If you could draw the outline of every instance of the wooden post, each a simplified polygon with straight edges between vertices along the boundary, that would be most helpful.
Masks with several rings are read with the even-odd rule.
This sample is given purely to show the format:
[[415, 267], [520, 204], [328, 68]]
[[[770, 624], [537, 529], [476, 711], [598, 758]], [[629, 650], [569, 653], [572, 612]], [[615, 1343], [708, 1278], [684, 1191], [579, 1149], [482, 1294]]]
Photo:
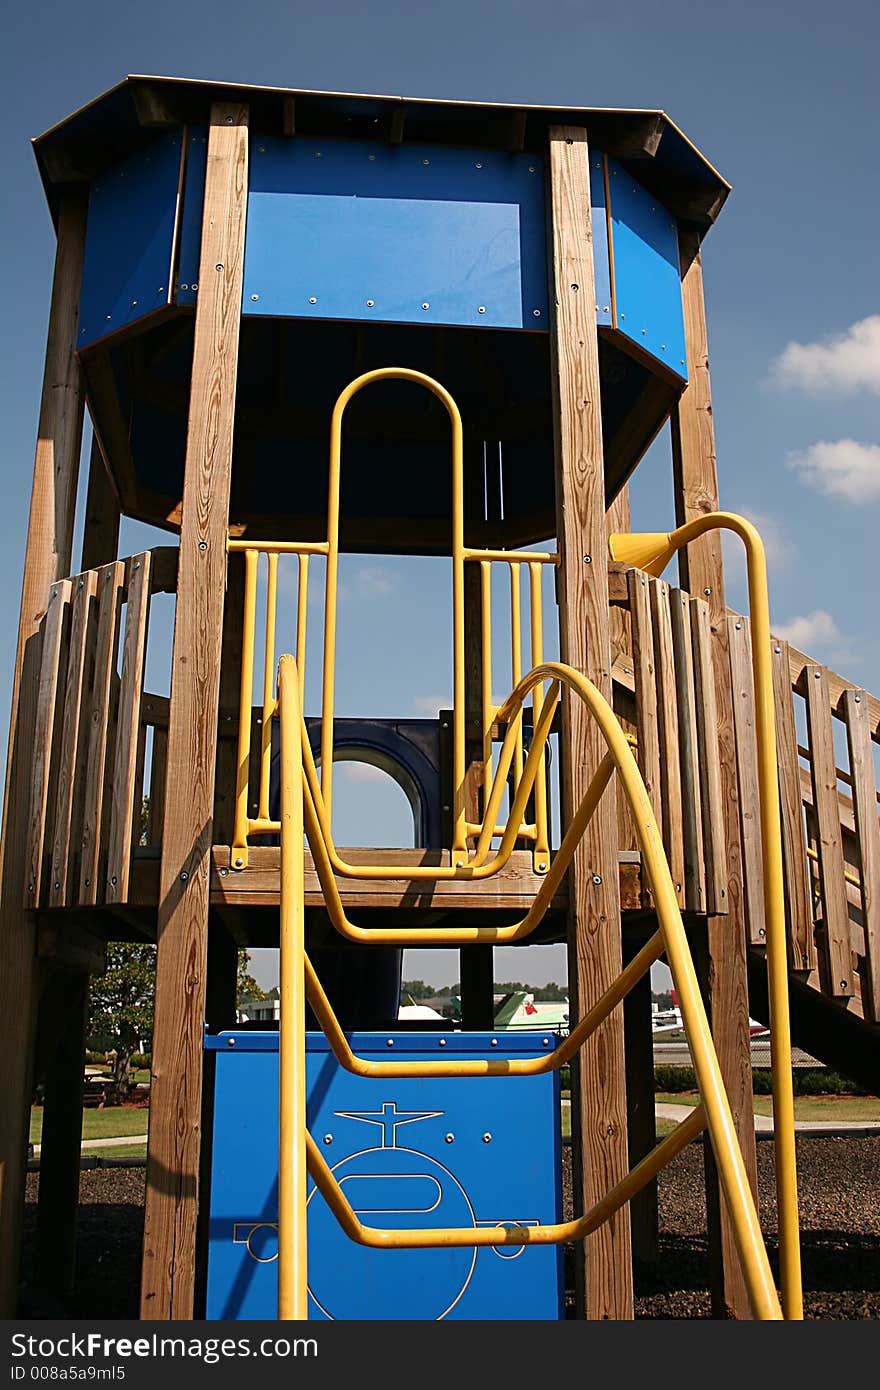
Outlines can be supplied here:
[[[651, 980], [649, 971], [624, 999], [624, 1016], [629, 1164], [633, 1167], [652, 1150], [656, 1143], [653, 1038], [651, 1019]], [[636, 1266], [655, 1264], [659, 1256], [658, 1183], [655, 1179], [633, 1198], [630, 1207], [633, 1255]], [[643, 940], [624, 940], [625, 957], [627, 964], [643, 944]]]
[[40, 1003], [40, 1030], [45, 1036], [45, 1088], [41, 1144], [38, 1207], [38, 1277], [41, 1288], [54, 1293], [68, 1293], [74, 1284], [77, 1217], [82, 1136], [82, 1108], [85, 1036], [89, 978], [86, 972], [48, 969]]
[[117, 559], [121, 510], [120, 499], [111, 479], [96, 436], [93, 436], [90, 458], [88, 486], [82, 548], [81, 571], [88, 571]]
[[[706, 949], [702, 983], [718, 1055], [752, 1189], [757, 1183], [750, 1054], [746, 942], [733, 707], [720, 532], [710, 532], [680, 553], [681, 586], [707, 602], [710, 613], [727, 866], [724, 884], [727, 914], [707, 918]], [[684, 315], [689, 383], [671, 417], [676, 516], [677, 524], [717, 509], [719, 502], [709, 371], [708, 344], [699, 243], [695, 234], [680, 233], [680, 248]], [[710, 1147], [705, 1145], [713, 1306], [717, 1314], [746, 1318], [751, 1314], [726, 1207], [720, 1190]]]
[[202, 1028], [205, 1011], [208, 913], [227, 536], [247, 199], [248, 107], [215, 102], [211, 112], [182, 511], [178, 586], [169, 717], [168, 761], [161, 865], [150, 1124], [141, 1301], [142, 1318], [191, 1318], [193, 1310], [202, 1082]]
[[[483, 785], [482, 741], [480, 735], [482, 716], [482, 602], [480, 567], [474, 563], [465, 565], [465, 694], [466, 716], [466, 765], [465, 814], [472, 823], [479, 823], [481, 816], [481, 792]], [[470, 945], [459, 949], [462, 1027], [474, 1030], [491, 1030], [494, 1022], [494, 948], [490, 945]], [[471, 475], [477, 477], [477, 471], [472, 468]]]
[[25, 895], [25, 856], [40, 658], [40, 626], [48, 602], [50, 585], [69, 573], [83, 415], [80, 373], [75, 354], [79, 296], [84, 252], [86, 201], [78, 192], [62, 196], [37, 442], [14, 675], [0, 855], [3, 861], [0, 894], [0, 1133], [0, 1316], [12, 1317], [16, 1306], [31, 1078], [31, 1046], [36, 1007], [37, 976], [34, 917], [20, 909]]
[[[557, 529], [561, 560], [558, 586], [561, 658], [590, 678], [611, 701], [607, 547], [587, 135], [581, 127], [550, 128], [550, 209], [556, 313], [552, 333]], [[574, 856], [569, 873], [569, 987], [575, 1002], [595, 1000], [621, 972], [621, 950], [615, 795], [605, 794]], [[628, 1170], [622, 1012], [618, 1009], [581, 1050], [579, 1066], [573, 1069], [572, 1131], [575, 1142], [576, 1204], [580, 1193], [587, 1209]], [[629, 1214], [626, 1207], [586, 1240], [585, 1308], [590, 1318], [630, 1318], [633, 1310]], [[561, 746], [563, 821], [569, 823], [606, 748], [597, 728], [579, 699], [565, 697]]]

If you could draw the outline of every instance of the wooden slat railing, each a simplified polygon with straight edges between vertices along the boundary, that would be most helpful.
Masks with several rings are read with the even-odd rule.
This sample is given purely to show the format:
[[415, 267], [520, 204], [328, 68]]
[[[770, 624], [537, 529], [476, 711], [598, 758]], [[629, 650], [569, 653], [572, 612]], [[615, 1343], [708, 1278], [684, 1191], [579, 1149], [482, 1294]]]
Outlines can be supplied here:
[[637, 743], [637, 760], [661, 828], [680, 906], [691, 912], [726, 912], [720, 768], [708, 607], [704, 602], [632, 568], [615, 576], [613, 602], [629, 609], [632, 655], [615, 663], [615, 681], [630, 692]]
[[[874, 1023], [880, 1022], [880, 826], [874, 745], [880, 742], [880, 701], [775, 637], [772, 646], [789, 961], [816, 989]], [[759, 943], [753, 924], [761, 919], [761, 859], [751, 809], [755, 804], [756, 771], [749, 624], [743, 616], [731, 613], [728, 620], [735, 699], [735, 716], [746, 895], [752, 943]], [[835, 726], [845, 729], [849, 768], [840, 768], [835, 750]], [[798, 740], [798, 715], [807, 742]]]
[[52, 585], [44, 623], [28, 837], [28, 866], [25, 903], [28, 908], [65, 908], [127, 901], [133, 850], [140, 844], [147, 727], [154, 726], [151, 766], [149, 841], [155, 842], [165, 776], [164, 755], [167, 739], [167, 702], [143, 693], [149, 611], [152, 594], [176, 590], [177, 551], [169, 546], [120, 560]]

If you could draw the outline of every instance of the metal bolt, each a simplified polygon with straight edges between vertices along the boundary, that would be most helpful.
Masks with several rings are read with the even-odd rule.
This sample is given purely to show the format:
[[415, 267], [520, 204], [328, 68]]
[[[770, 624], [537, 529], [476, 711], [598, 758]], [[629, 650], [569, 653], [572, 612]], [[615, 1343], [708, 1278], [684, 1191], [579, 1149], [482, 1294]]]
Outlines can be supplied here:
[[814, 678], [818, 680], [821, 679], [821, 672], [817, 670], [817, 671], [814, 672]]
[[321, 158], [322, 156], [322, 152], [320, 151], [315, 151], [314, 153], [314, 157], [317, 158]]
[[[84, 886], [89, 887], [90, 887], [91, 882], [90, 878], [86, 878], [84, 881]], [[28, 891], [32, 891], [32, 887], [31, 889]]]
[[180, 875], [180, 882], [188, 882], [188, 875], [187, 871], [182, 871]]
[[198, 290], [198, 284], [197, 282], [193, 282], [190, 287], [193, 292], [194, 290], [194, 292]]
[[440, 1038], [438, 1041], [438, 1047], [445, 1047], [447, 1044], [447, 1040], [444, 1038]]
[[[623, 322], [626, 318], [626, 317], [625, 313], [621, 313], [620, 317]], [[608, 311], [606, 308], [606, 312]]]
[[236, 1044], [236, 1038], [228, 1038], [227, 1041], [227, 1047], [234, 1047]]
[[592, 877], [592, 881], [594, 885], [598, 886], [602, 884], [602, 877], [598, 874], [594, 874]]
[[136, 307], [138, 303], [136, 299], [131, 301], [131, 307]]
[[481, 162], [476, 162], [474, 166], [477, 170], [482, 169], [483, 166]]
[[374, 307], [374, 300], [372, 299], [367, 299], [366, 302], [366, 306], [371, 308]]
[[254, 292], [251, 296], [251, 298], [252, 302], [256, 302], [259, 301], [259, 294], [255, 293]]
[[840, 985], [841, 989], [845, 990], [848, 986], [846, 980], [841, 980]]
[[542, 1045], [545, 1047], [549, 1046], [549, 1039], [547, 1038], [543, 1038], [542, 1041]]
[[490, 1044], [493, 1048], [498, 1046], [498, 1041], [496, 1038], [492, 1038]]
[[422, 164], [427, 167], [430, 163], [429, 159], [426, 158], [422, 160]]
[[707, 597], [711, 595], [712, 592], [711, 587], [707, 586], [703, 588], [703, 594]]
[[243, 866], [243, 859], [240, 857], [235, 860], [235, 866], [239, 868]]
[[736, 630], [742, 630], [743, 625], [741, 621], [738, 621], [735, 625]]
[[539, 870], [544, 871], [547, 867], [546, 862], [539, 862], [537, 866]]
[[781, 647], [778, 643], [774, 648], [774, 652], [777, 654], [781, 654]]
[[310, 295], [308, 303], [312, 305], [316, 304], [317, 300], [315, 296], [311, 296]]
[[328, 1133], [323, 1136], [323, 1142], [326, 1146], [333, 1142], [333, 1138], [332, 1134]]
[[483, 1135], [481, 1140], [485, 1143], [490, 1143], [492, 1140], [492, 1136], [491, 1132], [486, 1131]]
[[485, 314], [487, 308], [483, 305], [479, 305], [481, 306], [478, 306], [478, 313], [481, 314]]
[[228, 876], [228, 869], [225, 867], [221, 867], [219, 871], [221, 877], [225, 877]]
[[570, 286], [571, 290], [575, 292], [579, 290], [579, 284], [573, 281]]
[[766, 930], [764, 927], [760, 927], [758, 933], [760, 938], [764, 938], [766, 935]]
[[53, 886], [55, 890], [59, 890], [60, 888], [60, 883], [59, 881], [55, 881]]
[[[448, 804], [444, 804], [442, 808], [444, 812], [448, 813], [450, 810], [450, 805]], [[447, 727], [449, 726], [445, 726], [443, 727]]]
[[28, 892], [33, 894], [34, 890], [34, 885], [35, 884], [32, 883], [28, 884]]
[[228, 115], [224, 118], [225, 124], [229, 125], [233, 125], [233, 115]]
[[266, 152], [266, 147], [262, 146], [260, 147], [259, 148], [259, 153], [262, 153], [261, 154]]
[[592, 556], [589, 554], [584, 554], [583, 558], [583, 562], [587, 564], [592, 563]]
[[386, 1040], [386, 1046], [389, 1047], [393, 1047], [394, 1045], [394, 1040], [390, 1038]]
[[134, 564], [133, 568], [136, 572], [140, 567], [140, 563], [139, 561]]
[[420, 305], [423, 311], [427, 311], [430, 307], [429, 302], [424, 302]]
[[855, 694], [854, 699], [856, 703], [860, 703], [861, 701], [861, 695], [859, 694]]
[[641, 333], [643, 335], [647, 334], [646, 333], [646, 329], [644, 328], [642, 328]]
[[369, 154], [368, 156], [368, 160], [372, 162], [376, 160], [376, 155], [374, 154]]
[[198, 544], [198, 549], [202, 552], [207, 551], [207, 541], [201, 540]]
[[116, 886], [117, 884], [117, 878], [116, 876], [112, 876], [110, 881], [112, 886]]
[[181, 290], [185, 291], [189, 289], [189, 284], [181, 282], [179, 286]]
[[106, 322], [111, 320], [111, 315], [106, 313], [105, 318]]
[[666, 346], [665, 344], [661, 344], [661, 349], [662, 351], [666, 351]]
[[533, 310], [533, 316], [537, 318], [541, 316], [541, 311], [537, 308]]
[[449, 1144], [453, 1143], [455, 1138], [454, 1133], [450, 1132], [445, 1135], [445, 1143]]
[[536, 166], [529, 166], [528, 171], [530, 174], [534, 174], [536, 171]]

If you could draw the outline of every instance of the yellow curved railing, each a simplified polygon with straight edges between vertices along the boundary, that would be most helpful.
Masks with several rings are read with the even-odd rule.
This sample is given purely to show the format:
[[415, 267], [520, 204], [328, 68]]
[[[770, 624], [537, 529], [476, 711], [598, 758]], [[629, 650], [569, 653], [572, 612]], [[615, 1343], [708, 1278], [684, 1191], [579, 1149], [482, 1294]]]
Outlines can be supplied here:
[[[317, 860], [321, 852], [322, 828], [317, 816], [310, 814], [300, 685], [294, 658], [282, 656], [278, 674], [278, 704], [281, 726], [281, 825], [282, 847], [281, 947], [281, 1056], [279, 1186], [279, 1318], [304, 1318], [307, 1314], [306, 1242], [306, 1188], [301, 1156], [305, 1145], [308, 1170], [345, 1231], [359, 1243], [384, 1248], [436, 1247], [549, 1243], [580, 1238], [606, 1220], [704, 1127], [709, 1131], [754, 1315], [765, 1320], [782, 1316], [747, 1177], [656, 820], [628, 742], [611, 709], [595, 686], [578, 672], [556, 663], [540, 668], [520, 683], [519, 698], [531, 682], [548, 678], [563, 684], [586, 703], [599, 725], [631, 810], [661, 928], [633, 963], [551, 1057], [536, 1059], [542, 1068], [561, 1065], [620, 1000], [661, 951], [665, 952], [677, 991], [701, 1096], [701, 1107], [583, 1218], [541, 1228], [510, 1228], [503, 1233], [457, 1229], [392, 1231], [363, 1226], [354, 1214], [319, 1151], [305, 1131], [304, 1034], [298, 1028], [306, 985], [339, 1061], [357, 1071], [360, 1060], [353, 1056], [304, 951], [304, 833]], [[458, 1076], [518, 1073], [516, 1062], [498, 1064], [486, 1062], [406, 1063], [371, 1064], [371, 1074]], [[422, 932], [396, 932], [397, 943], [424, 941]]]

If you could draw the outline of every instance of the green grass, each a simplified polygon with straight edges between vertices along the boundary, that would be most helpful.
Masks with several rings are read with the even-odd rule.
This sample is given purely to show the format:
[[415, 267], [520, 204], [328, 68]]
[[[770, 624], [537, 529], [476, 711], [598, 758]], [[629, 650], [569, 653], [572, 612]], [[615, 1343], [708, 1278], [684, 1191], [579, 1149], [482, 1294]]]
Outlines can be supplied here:
[[[865, 1123], [880, 1123], [880, 1100], [872, 1097], [838, 1096], [819, 1097], [805, 1096], [795, 1096], [794, 1103], [796, 1120]], [[697, 1105], [698, 1097], [696, 1092], [658, 1093], [655, 1098], [657, 1102], [690, 1106]], [[772, 1098], [768, 1096], [754, 1096], [753, 1101], [754, 1113], [766, 1116], [772, 1116]]]
[[99, 1156], [105, 1158], [146, 1158], [146, 1143], [138, 1144], [114, 1146], [107, 1148], [95, 1149], [83, 1148], [83, 1156]]
[[[571, 1137], [571, 1113], [570, 1100], [563, 1097], [562, 1101], [561, 1122], [561, 1130], [563, 1138]], [[658, 1139], [663, 1138], [675, 1128], [677, 1122], [673, 1120], [658, 1119], [656, 1123], [656, 1131]]]
[[[113, 1107], [104, 1109], [90, 1108], [83, 1110], [83, 1140], [147, 1134], [149, 1111], [147, 1107]], [[41, 1143], [43, 1112], [42, 1107], [34, 1106], [31, 1111], [30, 1143]]]

